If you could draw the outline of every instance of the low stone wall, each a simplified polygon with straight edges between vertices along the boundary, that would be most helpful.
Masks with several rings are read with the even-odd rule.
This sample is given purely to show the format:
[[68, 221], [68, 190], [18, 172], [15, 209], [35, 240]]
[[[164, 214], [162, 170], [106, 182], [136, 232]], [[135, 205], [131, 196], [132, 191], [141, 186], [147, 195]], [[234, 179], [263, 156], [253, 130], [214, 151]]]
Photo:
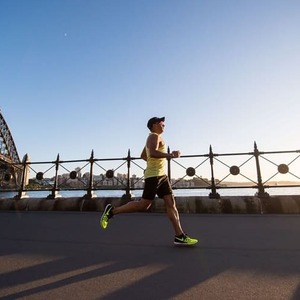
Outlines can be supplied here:
[[[282, 214], [300, 214], [300, 195], [292, 196], [272, 196], [264, 198], [260, 198], [252, 196], [237, 196], [223, 197], [220, 199], [210, 199], [207, 197], [193, 196], [195, 197], [176, 197], [177, 206], [180, 213], [212, 213], [255, 214], [267, 213]], [[99, 198], [87, 199], [80, 197], [75, 197], [71, 198], [59, 198], [55, 199], [39, 198], [9, 199], [0, 199], [0, 211], [87, 211], [103, 211], [105, 206], [110, 203], [114, 206], [120, 206], [128, 201], [123, 198]], [[150, 209], [150, 212], [165, 212], [165, 207], [162, 199], [156, 199]]]

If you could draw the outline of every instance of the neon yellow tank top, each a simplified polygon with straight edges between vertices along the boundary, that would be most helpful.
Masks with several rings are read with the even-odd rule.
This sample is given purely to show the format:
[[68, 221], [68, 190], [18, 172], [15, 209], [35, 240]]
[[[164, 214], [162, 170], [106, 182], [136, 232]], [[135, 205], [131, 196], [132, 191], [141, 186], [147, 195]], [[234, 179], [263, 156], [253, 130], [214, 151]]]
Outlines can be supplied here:
[[[166, 158], [154, 158], [150, 157], [150, 155], [148, 147], [146, 147], [147, 161], [147, 166], [144, 175], [145, 179], [151, 177], [153, 177], [162, 176], [166, 174], [165, 171], [165, 166]], [[158, 151], [165, 153], [166, 153], [166, 146], [164, 143], [164, 145], [158, 148]], [[155, 133], [150, 133], [153, 134], [157, 134]]]

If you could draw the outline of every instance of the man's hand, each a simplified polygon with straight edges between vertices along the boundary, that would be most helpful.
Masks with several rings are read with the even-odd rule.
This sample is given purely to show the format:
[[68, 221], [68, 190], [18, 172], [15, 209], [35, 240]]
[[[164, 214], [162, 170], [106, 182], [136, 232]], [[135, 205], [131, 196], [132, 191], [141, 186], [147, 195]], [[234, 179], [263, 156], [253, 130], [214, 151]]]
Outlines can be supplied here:
[[172, 152], [171, 155], [172, 153], [172, 158], [179, 158], [181, 154], [179, 150], [175, 150], [177, 151], [172, 151]]

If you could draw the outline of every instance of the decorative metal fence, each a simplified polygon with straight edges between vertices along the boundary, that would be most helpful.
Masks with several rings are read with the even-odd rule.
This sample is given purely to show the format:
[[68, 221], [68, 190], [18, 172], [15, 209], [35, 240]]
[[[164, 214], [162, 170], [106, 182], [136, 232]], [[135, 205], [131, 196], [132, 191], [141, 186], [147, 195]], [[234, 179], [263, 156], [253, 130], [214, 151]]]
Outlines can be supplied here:
[[[253, 188], [257, 196], [261, 198], [270, 196], [265, 189], [272, 188], [291, 188], [300, 187], [300, 175], [296, 175], [300, 168], [300, 150], [284, 151], [274, 151], [260, 152], [255, 142], [253, 152], [237, 153], [215, 153], [210, 145], [208, 154], [184, 155], [176, 159], [167, 160], [167, 170], [173, 189], [180, 189], [207, 190], [209, 198], [220, 198], [220, 189], [235, 189], [239, 190]], [[0, 172], [1, 192], [17, 192], [16, 198], [24, 198], [29, 191], [49, 191], [48, 198], [57, 198], [61, 191], [84, 191], [84, 197], [89, 198], [95, 197], [95, 192], [103, 190], [123, 190], [125, 198], [130, 199], [133, 191], [142, 189], [144, 182], [144, 174], [145, 162], [139, 157], [132, 157], [129, 149], [126, 157], [116, 158], [94, 158], [94, 150], [88, 159], [76, 160], [61, 160], [59, 154], [55, 161], [37, 162], [31, 162], [26, 154], [21, 163], [4, 164], [0, 165]], [[23, 175], [20, 181], [13, 181], [14, 175], [8, 170], [16, 170]]]

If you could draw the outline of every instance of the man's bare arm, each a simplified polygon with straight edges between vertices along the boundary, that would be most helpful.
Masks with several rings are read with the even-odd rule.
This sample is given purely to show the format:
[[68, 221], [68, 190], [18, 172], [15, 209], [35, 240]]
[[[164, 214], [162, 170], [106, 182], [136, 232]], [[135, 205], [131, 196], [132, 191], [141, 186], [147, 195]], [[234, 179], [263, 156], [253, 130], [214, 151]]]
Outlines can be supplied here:
[[140, 156], [144, 161], [147, 161], [146, 147], [144, 147]]
[[150, 156], [154, 158], [172, 158], [175, 156], [171, 153], [165, 153], [158, 150], [159, 146], [160, 139], [158, 135], [153, 135], [150, 135], [147, 140], [147, 148], [148, 146]]

